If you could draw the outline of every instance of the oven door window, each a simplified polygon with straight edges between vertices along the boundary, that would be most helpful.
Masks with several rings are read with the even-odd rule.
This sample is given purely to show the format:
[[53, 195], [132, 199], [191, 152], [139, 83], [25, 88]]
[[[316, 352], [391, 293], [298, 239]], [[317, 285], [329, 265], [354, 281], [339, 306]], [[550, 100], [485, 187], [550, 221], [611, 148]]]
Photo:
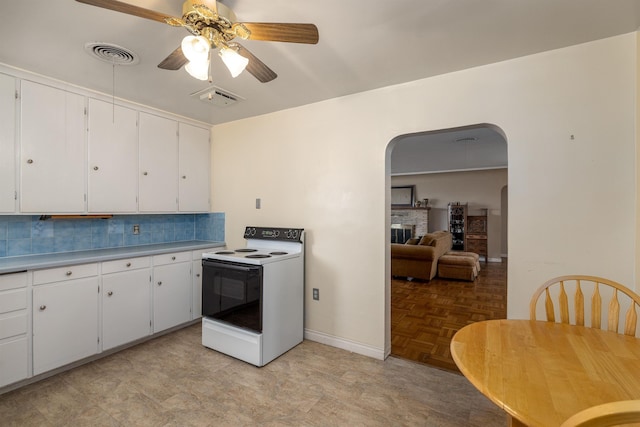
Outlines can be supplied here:
[[232, 325], [247, 328], [261, 333], [262, 327], [261, 317], [262, 266], [228, 263], [207, 260], [203, 260], [202, 303], [202, 315], [225, 321]]

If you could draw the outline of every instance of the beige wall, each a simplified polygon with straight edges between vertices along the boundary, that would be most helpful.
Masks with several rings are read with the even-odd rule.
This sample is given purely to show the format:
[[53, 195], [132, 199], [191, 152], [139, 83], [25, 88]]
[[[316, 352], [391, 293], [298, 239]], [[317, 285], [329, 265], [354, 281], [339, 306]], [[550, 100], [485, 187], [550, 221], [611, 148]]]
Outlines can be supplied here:
[[[448, 203], [457, 201], [468, 204], [469, 215], [480, 215], [479, 209], [488, 209], [488, 249], [489, 259], [493, 261], [499, 261], [503, 250], [501, 243], [502, 239], [501, 196], [502, 188], [507, 185], [507, 169], [494, 169], [486, 170], [394, 176], [391, 179], [392, 186], [399, 185], [415, 185], [417, 199], [429, 198], [429, 205], [432, 209], [430, 213], [430, 217], [443, 216], [442, 220], [446, 220], [446, 212]], [[447, 229], [447, 227], [439, 224], [438, 229]]]
[[[482, 123], [496, 124], [504, 131], [508, 144], [509, 232], [508, 317], [526, 319], [529, 298], [534, 289], [548, 277], [569, 273], [598, 274], [633, 286], [635, 267], [636, 186], [635, 163], [636, 37], [635, 33], [340, 98], [212, 127], [212, 189], [213, 211], [226, 212], [226, 235], [230, 246], [241, 245], [244, 225], [300, 226], [307, 229], [306, 288], [320, 288], [320, 301], [313, 301], [307, 291], [305, 308], [306, 336], [380, 358], [389, 348], [389, 247], [390, 141], [398, 135]], [[255, 197], [262, 197], [262, 209], [255, 210]]]

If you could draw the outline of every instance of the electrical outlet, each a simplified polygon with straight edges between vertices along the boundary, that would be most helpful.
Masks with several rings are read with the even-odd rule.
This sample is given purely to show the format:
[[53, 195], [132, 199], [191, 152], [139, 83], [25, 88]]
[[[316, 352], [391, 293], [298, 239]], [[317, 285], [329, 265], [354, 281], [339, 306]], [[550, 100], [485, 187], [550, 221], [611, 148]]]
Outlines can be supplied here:
[[133, 225], [133, 233], [134, 235], [138, 235], [140, 233], [140, 229], [139, 225], [135, 224], [137, 225]]
[[256, 209], [261, 209], [261, 200], [260, 198], [256, 198], [256, 202], [255, 203]]
[[313, 288], [312, 293], [313, 291], [313, 300], [319, 300], [319, 289], [317, 288]]

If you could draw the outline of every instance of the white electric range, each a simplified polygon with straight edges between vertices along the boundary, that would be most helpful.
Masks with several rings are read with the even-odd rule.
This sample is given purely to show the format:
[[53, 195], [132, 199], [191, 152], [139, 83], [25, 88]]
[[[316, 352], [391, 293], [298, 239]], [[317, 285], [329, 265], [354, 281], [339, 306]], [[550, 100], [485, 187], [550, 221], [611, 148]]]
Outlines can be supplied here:
[[202, 306], [203, 312], [202, 342], [205, 346], [258, 366], [263, 366], [301, 342], [304, 332], [304, 230], [299, 228], [245, 227], [246, 247], [233, 250], [226, 249], [203, 254]]

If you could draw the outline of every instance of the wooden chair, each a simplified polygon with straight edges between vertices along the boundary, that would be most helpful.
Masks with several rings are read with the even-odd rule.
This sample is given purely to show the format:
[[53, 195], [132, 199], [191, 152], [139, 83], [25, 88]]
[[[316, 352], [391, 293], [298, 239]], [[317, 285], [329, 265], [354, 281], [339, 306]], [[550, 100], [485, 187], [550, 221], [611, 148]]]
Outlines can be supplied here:
[[562, 424], [561, 427], [607, 427], [640, 422], [640, 400], [627, 400], [607, 403], [595, 406], [584, 410], [573, 415]]
[[[623, 334], [635, 337], [638, 320], [636, 309], [640, 304], [640, 296], [624, 286], [614, 281], [599, 277], [582, 275], [568, 275], [554, 278], [546, 282], [533, 294], [530, 304], [530, 318], [536, 321], [536, 308], [540, 297], [544, 292], [545, 296], [544, 304], [547, 320], [555, 323], [556, 319], [553, 297], [550, 288], [558, 287], [558, 303], [560, 319], [559, 323], [570, 323], [581, 326], [585, 326], [585, 305], [582, 282], [593, 282], [593, 292], [591, 298], [590, 327], [601, 329], [602, 305], [602, 299], [600, 288], [612, 288], [612, 293], [608, 308], [607, 318], [608, 324], [606, 328], [610, 331], [619, 332], [620, 306], [618, 295], [620, 293], [627, 296], [630, 301], [629, 306], [625, 314]], [[565, 289], [565, 282], [575, 282], [575, 293], [573, 294], [574, 322], [570, 322], [569, 298]]]

